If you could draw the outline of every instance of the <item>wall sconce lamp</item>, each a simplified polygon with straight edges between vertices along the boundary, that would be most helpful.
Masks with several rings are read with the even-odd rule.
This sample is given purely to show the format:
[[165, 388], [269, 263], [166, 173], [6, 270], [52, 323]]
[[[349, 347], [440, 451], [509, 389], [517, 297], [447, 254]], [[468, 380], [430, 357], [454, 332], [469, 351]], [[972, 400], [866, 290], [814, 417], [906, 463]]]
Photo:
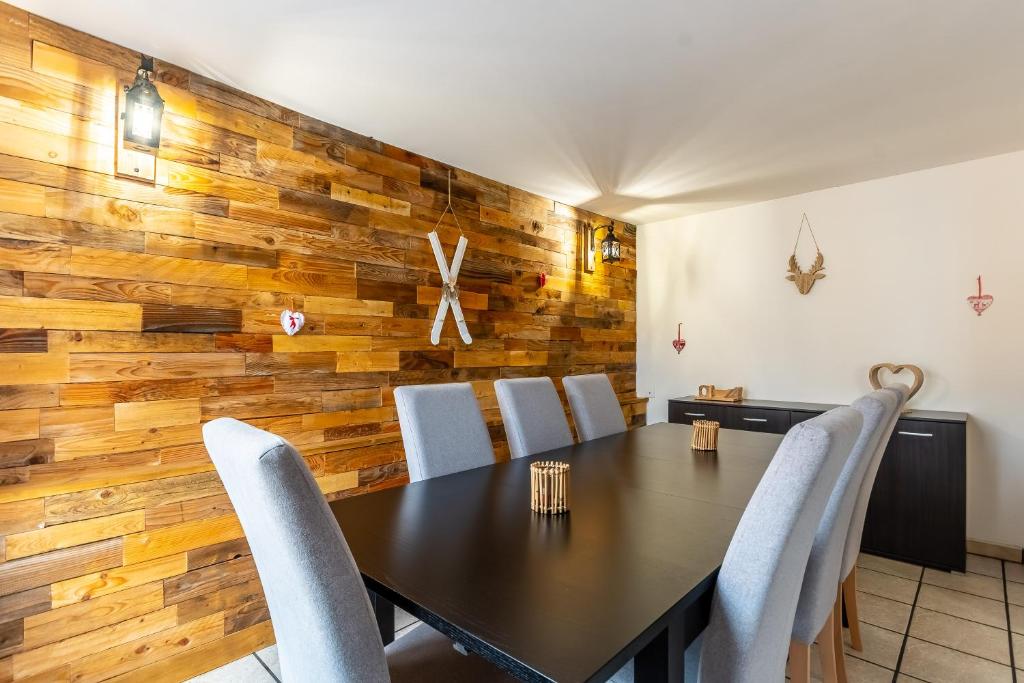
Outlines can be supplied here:
[[588, 223], [584, 229], [584, 237], [586, 247], [584, 257], [584, 271], [589, 272], [594, 272], [596, 249], [596, 233], [603, 228], [608, 232], [600, 242], [600, 251], [602, 263], [615, 263], [621, 261], [621, 241], [614, 235], [614, 223], [603, 226], [593, 227]]
[[126, 100], [125, 110], [122, 115], [124, 122], [123, 138], [126, 145], [144, 151], [152, 151], [160, 148], [161, 124], [164, 102], [151, 79], [151, 75], [154, 69], [153, 58], [143, 55], [133, 85], [125, 86]]

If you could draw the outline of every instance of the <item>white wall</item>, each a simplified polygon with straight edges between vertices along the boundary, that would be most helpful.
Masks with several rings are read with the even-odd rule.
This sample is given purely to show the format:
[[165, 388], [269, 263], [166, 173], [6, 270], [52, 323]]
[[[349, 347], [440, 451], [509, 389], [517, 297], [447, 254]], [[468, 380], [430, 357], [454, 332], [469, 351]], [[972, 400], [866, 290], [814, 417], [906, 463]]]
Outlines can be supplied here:
[[[876, 362], [909, 362], [923, 367], [926, 384], [910, 405], [917, 408], [968, 411], [968, 537], [1018, 546], [1024, 544], [1024, 360], [1021, 349], [1024, 284], [1024, 151], [639, 227], [638, 234], [638, 394], [652, 396], [647, 417], [653, 422], [666, 420], [668, 398], [694, 393], [698, 384], [743, 385], [751, 398], [847, 403], [868, 390], [867, 369]], [[805, 210], [812, 222], [825, 258], [827, 276], [803, 297], [785, 277], [800, 217]], [[995, 303], [979, 318], [966, 303], [980, 273]], [[678, 356], [671, 344], [680, 320], [688, 346]], [[802, 240], [798, 255], [806, 268], [815, 254], [810, 240]]]

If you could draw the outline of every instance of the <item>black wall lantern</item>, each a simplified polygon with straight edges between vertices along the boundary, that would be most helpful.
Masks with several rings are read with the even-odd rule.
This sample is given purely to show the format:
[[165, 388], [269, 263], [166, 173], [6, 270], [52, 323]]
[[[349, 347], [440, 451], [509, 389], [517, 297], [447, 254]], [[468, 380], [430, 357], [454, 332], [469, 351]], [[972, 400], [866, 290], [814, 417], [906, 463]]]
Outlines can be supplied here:
[[133, 85], [125, 87], [126, 97], [126, 105], [124, 115], [124, 142], [128, 145], [148, 151], [157, 149], [160, 144], [162, 115], [164, 107], [164, 101], [160, 96], [155, 85], [151, 80], [151, 74], [154, 68], [153, 58], [143, 55]]
[[607, 227], [607, 234], [601, 243], [601, 247], [602, 261], [606, 263], [615, 263], [620, 261], [621, 257], [621, 242], [614, 234], [614, 225], [610, 223]]
[[605, 229], [608, 233], [600, 242], [600, 252], [602, 263], [615, 263], [621, 261], [621, 243], [614, 233], [614, 224], [594, 228], [587, 222], [583, 225], [585, 245], [583, 268], [585, 272], [594, 273], [595, 259], [597, 251], [596, 235], [599, 230]]

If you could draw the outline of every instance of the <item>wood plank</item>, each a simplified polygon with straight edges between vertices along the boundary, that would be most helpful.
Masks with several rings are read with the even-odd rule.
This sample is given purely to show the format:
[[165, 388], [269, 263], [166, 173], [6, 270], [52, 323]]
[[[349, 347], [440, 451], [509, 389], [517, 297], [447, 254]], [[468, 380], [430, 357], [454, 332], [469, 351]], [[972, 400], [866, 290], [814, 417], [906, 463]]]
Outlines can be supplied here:
[[192, 570], [184, 574], [164, 580], [164, 600], [167, 605], [175, 604], [240, 583], [243, 583], [258, 577], [256, 567], [251, 555], [245, 555], [238, 558]]
[[100, 90], [105, 90], [113, 93], [118, 81], [118, 71], [113, 67], [75, 54], [35, 39], [32, 46], [32, 70], [36, 72]]
[[183, 552], [214, 543], [218, 543], [243, 537], [244, 533], [234, 514], [188, 522], [182, 524], [124, 536], [124, 563], [128, 565], [160, 557]]
[[40, 408], [26, 408], [14, 410], [0, 411], [0, 442], [5, 442], [35, 439], [39, 437], [39, 422]]
[[65, 245], [59, 244], [47, 244], [16, 240], [0, 239], [0, 268], [15, 270], [30, 270], [37, 273], [68, 273], [70, 268], [71, 248]]
[[202, 420], [205, 421], [219, 417], [230, 417], [242, 420], [251, 418], [296, 415], [307, 413], [315, 413], [321, 411], [321, 399], [319, 393], [277, 393], [279, 394], [224, 397], [214, 397], [202, 399]]
[[66, 383], [69, 379], [69, 358], [67, 354], [49, 353], [42, 354], [28, 353], [0, 354], [0, 367], [5, 367], [6, 375], [4, 380], [7, 385], [18, 385], [37, 384], [48, 385], [56, 383]]
[[88, 656], [71, 664], [72, 679], [77, 683], [96, 683], [170, 657], [191, 651], [203, 645], [217, 641], [225, 634], [225, 619], [223, 613], [217, 613], [116, 646]]
[[0, 328], [0, 353], [46, 353], [48, 349], [48, 338], [45, 330]]
[[0, 504], [0, 535], [5, 535], [33, 529], [43, 528], [43, 499], [31, 500]]
[[405, 163], [365, 149], [349, 145], [345, 148], [345, 159], [347, 164], [376, 173], [408, 182], [417, 186], [420, 182], [420, 169], [412, 164]]
[[112, 406], [103, 406], [79, 407], [65, 407], [47, 408], [40, 411], [40, 436], [50, 438], [102, 433], [106, 433], [114, 430], [114, 411]]
[[198, 424], [200, 420], [200, 400], [196, 398], [185, 399], [141, 402], [120, 403], [114, 404], [115, 430], [120, 431], [146, 429], [179, 425], [187, 425]]
[[340, 373], [353, 372], [396, 371], [400, 369], [399, 352], [395, 351], [371, 351], [367, 352], [357, 352], [338, 354], [335, 370]]
[[117, 538], [49, 553], [0, 563], [0, 596], [7, 595], [57, 582], [75, 576], [119, 566], [122, 561], [122, 539]]
[[[177, 284], [238, 289], [246, 288], [246, 267], [236, 264], [216, 263], [145, 254], [134, 254], [77, 246], [72, 248], [70, 275], [137, 280], [168, 282]], [[2, 253], [0, 253], [0, 265], [2, 265]]]
[[[109, 145], [104, 145], [0, 121], [0, 153], [50, 163], [56, 163], [66, 166], [99, 173], [113, 174], [114, 168], [114, 147]], [[0, 86], [0, 95], [4, 92]]]
[[61, 581], [53, 581], [51, 588], [51, 599], [54, 608], [93, 601], [102, 596], [118, 593], [139, 586], [147, 585], [187, 571], [187, 557], [180, 553], [148, 561], [113, 567], [107, 570], [91, 573]]
[[21, 296], [23, 293], [23, 288], [24, 278], [23, 273], [6, 270], [0, 270], [0, 295], [5, 296]]
[[[60, 331], [52, 329], [48, 335], [48, 341], [52, 349], [70, 353], [97, 353], [101, 352], [136, 353], [211, 353], [217, 350], [213, 335], [184, 333], [156, 332]], [[143, 306], [144, 318], [146, 306]]]
[[382, 393], [379, 387], [374, 388], [356, 389], [333, 391], [325, 391], [322, 395], [322, 411], [327, 412], [332, 412], [353, 410], [365, 408], [374, 408], [382, 406]]
[[332, 199], [354, 205], [361, 206], [399, 215], [410, 216], [411, 208], [408, 202], [335, 182], [330, 185], [330, 195]]
[[306, 335], [297, 334], [293, 336], [283, 335], [273, 335], [273, 353], [302, 353], [332, 351], [342, 352], [357, 351], [369, 351], [371, 347], [371, 338], [367, 336]]
[[90, 655], [131, 641], [143, 636], [163, 631], [174, 626], [176, 622], [176, 608], [170, 607], [140, 616], [25, 652], [14, 655], [13, 664], [15, 680], [49, 671], [57, 663], [74, 661]]
[[347, 299], [334, 297], [314, 296], [307, 296], [305, 300], [304, 311], [308, 313], [338, 315], [373, 316], [379, 316], [392, 317], [395, 305], [389, 301], [372, 301], [357, 299]]
[[[241, 376], [246, 374], [246, 359], [238, 354], [223, 353], [76, 353], [70, 356], [70, 382], [81, 382], [119, 381], [137, 379], [173, 379]], [[16, 357], [25, 357], [30, 354], [10, 354]]]
[[88, 330], [137, 331], [141, 329], [142, 321], [142, 308], [135, 304], [131, 304], [22, 297], [0, 297], [0, 320], [4, 320], [8, 327]]
[[54, 457], [57, 462], [95, 456], [135, 452], [201, 442], [203, 438], [198, 423], [164, 427], [151, 427], [110, 433], [54, 438]]
[[165, 234], [147, 233], [145, 243], [146, 253], [184, 258], [213, 261], [271, 268], [277, 266], [277, 254], [268, 250], [211, 241], [194, 239]]
[[232, 200], [278, 208], [278, 189], [272, 185], [228, 175], [220, 172], [163, 159], [157, 159], [156, 183], [169, 187], [223, 197]]
[[50, 609], [50, 596], [49, 585], [36, 588], [2, 597], [0, 597], [0, 612], [6, 619], [24, 619], [45, 612]]
[[101, 518], [58, 525], [10, 535], [6, 537], [6, 558], [10, 560], [113, 538], [145, 529], [145, 517], [143, 511], [133, 511]]
[[157, 304], [143, 304], [141, 328], [148, 332], [174, 332], [199, 333], [240, 332], [242, 325], [242, 311], [236, 310], [187, 306], [172, 306]]
[[325, 412], [314, 414], [307, 414], [302, 417], [302, 427], [309, 429], [321, 429], [345, 425], [392, 421], [396, 419], [396, 414], [393, 406], [380, 407], [334, 412]]
[[46, 202], [45, 215], [50, 218], [91, 224], [125, 230], [175, 235], [188, 237], [194, 233], [195, 217], [186, 211], [125, 199], [52, 188], [46, 190]]
[[[157, 581], [98, 598], [65, 606], [28, 616], [25, 620], [24, 644], [26, 651], [106, 626], [159, 610], [164, 607], [162, 582]], [[47, 605], [49, 605], [49, 593], [47, 589]]]
[[[54, 384], [39, 384], [37, 385], [15, 386], [0, 386], [0, 409], [11, 409], [35, 407], [49, 407], [58, 405], [59, 399], [58, 387]], [[12, 358], [0, 354], [0, 362], [8, 361]]]
[[110, 683], [125, 683], [129, 681], [146, 681], [150, 683], [177, 683], [218, 667], [235, 660], [247, 654], [264, 648], [274, 643], [274, 634], [269, 621], [265, 621], [236, 632], [216, 641], [199, 646], [192, 650], [164, 659], [131, 672], [109, 679]]
[[46, 189], [41, 186], [7, 180], [0, 178], [0, 211], [33, 216], [45, 216]]
[[5, 62], [23, 69], [31, 68], [31, 46], [28, 29], [28, 13], [24, 10], [3, 3], [0, 7], [0, 62]]

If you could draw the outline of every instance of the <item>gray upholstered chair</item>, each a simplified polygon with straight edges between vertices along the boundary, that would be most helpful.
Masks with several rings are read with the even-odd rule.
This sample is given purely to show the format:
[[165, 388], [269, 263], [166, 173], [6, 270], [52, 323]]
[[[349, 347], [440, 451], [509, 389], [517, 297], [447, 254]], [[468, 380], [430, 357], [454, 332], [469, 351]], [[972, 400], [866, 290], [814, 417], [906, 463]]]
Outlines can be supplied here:
[[898, 393], [899, 400], [897, 408], [881, 438], [861, 484], [852, 515], [843, 553], [841, 577], [842, 583], [842, 599], [845, 606], [850, 630], [851, 646], [856, 650], [862, 649], [857, 601], [856, 578], [856, 565], [860, 549], [866, 514], [878, 469], [897, 422], [909, 398], [910, 388], [904, 384], [897, 383], [888, 388]]
[[843, 656], [841, 606], [839, 591], [841, 563], [854, 509], [864, 478], [882, 439], [886, 437], [901, 403], [900, 392], [887, 388], [872, 392], [856, 400], [851, 406], [861, 414], [863, 421], [860, 433], [832, 491], [815, 535], [804, 576], [794, 623], [790, 653], [790, 678], [795, 683], [810, 681], [810, 647], [817, 637], [824, 683], [845, 681], [845, 662]]
[[703, 633], [699, 669], [702, 683], [740, 683], [784, 680], [787, 655], [801, 584], [814, 536], [831, 493], [863, 425], [861, 415], [850, 407], [840, 407], [795, 426], [788, 432], [752, 496], [738, 524], [719, 573], [708, 626]]
[[573, 441], [562, 405], [552, 380], [548, 377], [497, 380], [494, 384], [497, 398], [512, 458], [517, 458], [571, 445]]
[[513, 680], [479, 657], [458, 655], [447, 638], [422, 625], [384, 648], [364, 585], [346, 542], [335, 519], [305, 462], [291, 445], [279, 437], [230, 418], [220, 418], [203, 426], [204, 441], [246, 534], [264, 590], [278, 646], [283, 681], [290, 682], [311, 681], [344, 682]]
[[411, 480], [415, 482], [482, 466], [494, 464], [495, 460], [490, 436], [471, 385], [467, 383], [442, 384], [398, 387], [393, 391]]
[[563, 385], [580, 441], [587, 441], [627, 431], [627, 429], [620, 404], [606, 374], [589, 374], [583, 375], [567, 376], [563, 378]]

